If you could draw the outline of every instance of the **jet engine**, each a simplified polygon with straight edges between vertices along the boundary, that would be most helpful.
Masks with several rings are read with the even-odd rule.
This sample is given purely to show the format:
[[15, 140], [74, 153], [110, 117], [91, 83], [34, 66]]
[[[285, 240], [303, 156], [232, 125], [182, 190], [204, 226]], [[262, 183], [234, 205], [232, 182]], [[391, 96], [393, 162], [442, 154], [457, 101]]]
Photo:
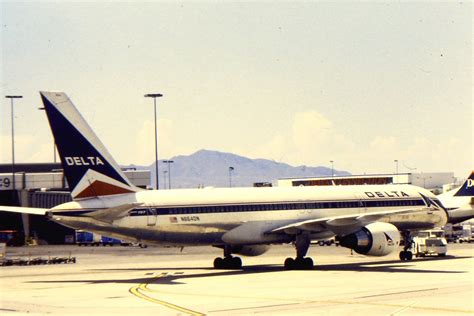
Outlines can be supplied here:
[[268, 245], [246, 245], [244, 246], [233, 246], [232, 249], [232, 253], [239, 254], [246, 256], [258, 256], [263, 254], [269, 250], [270, 246]]
[[397, 249], [400, 243], [400, 234], [398, 230], [393, 224], [378, 222], [367, 225], [357, 232], [344, 236], [339, 236], [338, 238], [340, 245], [352, 249], [360, 254], [371, 256], [385, 256]]

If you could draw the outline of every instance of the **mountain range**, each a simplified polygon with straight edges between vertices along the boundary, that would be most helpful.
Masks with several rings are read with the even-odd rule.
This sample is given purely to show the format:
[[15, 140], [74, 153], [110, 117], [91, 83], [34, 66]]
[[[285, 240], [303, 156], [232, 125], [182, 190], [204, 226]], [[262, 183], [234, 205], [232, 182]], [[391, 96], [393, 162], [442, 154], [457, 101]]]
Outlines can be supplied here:
[[[174, 162], [168, 165], [159, 159], [159, 176], [160, 188], [168, 187], [168, 169], [171, 173], [171, 188], [192, 188], [212, 186], [213, 187], [238, 187], [251, 186], [257, 182], [269, 182], [275, 185], [277, 180], [283, 178], [294, 178], [328, 176], [332, 174], [331, 168], [324, 167], [296, 166], [291, 166], [285, 163], [277, 162], [265, 159], [253, 159], [229, 153], [207, 150], [202, 149], [188, 156], [184, 155], [175, 156], [170, 159]], [[155, 164], [148, 166], [126, 166], [142, 170], [146, 169], [151, 170], [151, 183], [155, 184]], [[334, 175], [351, 175], [347, 171], [334, 170]]]

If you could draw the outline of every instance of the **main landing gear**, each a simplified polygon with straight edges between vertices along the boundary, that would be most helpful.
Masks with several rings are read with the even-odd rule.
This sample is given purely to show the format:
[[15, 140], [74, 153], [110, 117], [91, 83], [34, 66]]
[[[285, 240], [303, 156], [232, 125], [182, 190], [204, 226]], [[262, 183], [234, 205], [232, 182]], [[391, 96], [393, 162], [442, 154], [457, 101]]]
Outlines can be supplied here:
[[301, 234], [296, 236], [295, 244], [297, 255], [295, 259], [291, 258], [287, 258], [284, 263], [285, 269], [290, 270], [309, 270], [313, 269], [314, 263], [313, 265], [313, 260], [309, 257], [305, 257], [309, 248], [310, 242], [309, 236], [305, 234]]
[[226, 245], [225, 247], [224, 245], [224, 258], [219, 257], [215, 258], [214, 263], [214, 265], [213, 263], [215, 269], [233, 269], [238, 270], [242, 268], [242, 260], [238, 257], [233, 257], [231, 253], [231, 247]]
[[402, 233], [404, 241], [404, 250], [399, 253], [399, 256], [400, 260], [404, 261], [408, 261], [412, 260], [413, 256], [413, 253], [408, 249], [411, 249], [413, 243], [413, 239], [410, 232], [408, 231], [403, 231]]

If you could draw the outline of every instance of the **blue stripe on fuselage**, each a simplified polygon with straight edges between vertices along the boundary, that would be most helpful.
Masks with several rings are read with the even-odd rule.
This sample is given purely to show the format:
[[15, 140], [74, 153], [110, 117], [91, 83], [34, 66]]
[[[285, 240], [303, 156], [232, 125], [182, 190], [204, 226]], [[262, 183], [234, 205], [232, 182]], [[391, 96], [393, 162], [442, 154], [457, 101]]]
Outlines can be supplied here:
[[[304, 202], [292, 203], [240, 204], [216, 205], [192, 206], [156, 207], [144, 208], [136, 208], [128, 212], [130, 216], [167, 215], [200, 214], [227, 213], [236, 212], [280, 211], [289, 210], [311, 210], [326, 209], [349, 208], [369, 208], [392, 207], [409, 207], [413, 206], [417, 207], [425, 205], [423, 199], [385, 199], [381, 200], [359, 200]], [[71, 216], [88, 216], [86, 214], [97, 210], [86, 209], [82, 210], [75, 210], [54, 212], [54, 215]]]

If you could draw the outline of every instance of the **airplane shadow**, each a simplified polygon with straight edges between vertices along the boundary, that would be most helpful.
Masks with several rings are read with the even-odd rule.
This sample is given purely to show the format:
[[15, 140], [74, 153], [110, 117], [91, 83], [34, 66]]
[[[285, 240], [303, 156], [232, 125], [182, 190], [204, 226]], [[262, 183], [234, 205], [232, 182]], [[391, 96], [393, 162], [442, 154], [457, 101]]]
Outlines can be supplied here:
[[[344, 271], [363, 272], [370, 273], [374, 272], [393, 273], [414, 273], [418, 274], [423, 273], [451, 274], [466, 273], [470, 271], [449, 271], [414, 268], [416, 262], [421, 260], [402, 262], [398, 260], [390, 260], [388, 261], [377, 261], [365, 262], [316, 265], [313, 270], [295, 271], [288, 271], [284, 269], [282, 265], [255, 265], [245, 266], [240, 270], [219, 270], [209, 267], [160, 268], [138, 268], [116, 269], [112, 268], [108, 269], [95, 269], [87, 270], [92, 273], [97, 272], [117, 272], [148, 271], [155, 276], [127, 279], [115, 279], [117, 278], [105, 279], [57, 280], [31, 281], [27, 283], [78, 283], [101, 284], [113, 283], [118, 284], [136, 284], [149, 283], [165, 285], [174, 285], [185, 284], [187, 279], [222, 277], [235, 275], [241, 276], [249, 274], [270, 273], [287, 273], [300, 272], [309, 274], [324, 271]], [[452, 260], [471, 258], [471, 256], [457, 257], [452, 257], [449, 256], [441, 258], [424, 258], [423, 261]], [[188, 274], [182, 271], [199, 271], [201, 272]]]

